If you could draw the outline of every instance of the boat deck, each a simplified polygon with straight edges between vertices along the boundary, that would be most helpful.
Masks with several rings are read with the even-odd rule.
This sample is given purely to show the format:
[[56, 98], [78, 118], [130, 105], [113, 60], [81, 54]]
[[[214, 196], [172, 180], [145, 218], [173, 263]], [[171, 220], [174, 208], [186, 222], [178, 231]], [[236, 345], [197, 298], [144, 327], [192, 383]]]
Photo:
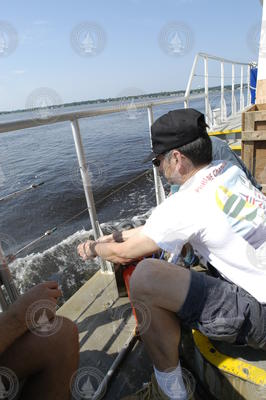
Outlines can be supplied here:
[[234, 115], [235, 116], [230, 116], [226, 121], [220, 124], [215, 127], [214, 131], [222, 131], [240, 129], [241, 127], [241, 122], [242, 112], [239, 112]]
[[[119, 399], [140, 389], [144, 383], [149, 381], [153, 368], [142, 343], [137, 341], [120, 366], [108, 386], [108, 390], [104, 390], [101, 396], [93, 396], [120, 352], [125, 346], [135, 329], [135, 322], [128, 297], [118, 297], [115, 274], [104, 274], [99, 271], [83, 286], [59, 309], [57, 314], [68, 317], [76, 323], [79, 331], [80, 345], [80, 366], [76, 386], [83, 396], [73, 396], [73, 400], [85, 398], [95, 400], [104, 399], [109, 400]], [[189, 332], [183, 336], [181, 349], [182, 365], [189, 369], [197, 379], [196, 399], [214, 399], [213, 395], [219, 400], [226, 398], [232, 400], [260, 400], [266, 397], [266, 352], [245, 348], [241, 348], [223, 343], [211, 342], [200, 334], [200, 342], [194, 342]], [[194, 269], [202, 273], [204, 269], [199, 266]], [[207, 386], [212, 394], [206, 392]], [[88, 386], [90, 391], [88, 396]]]
[[[95, 390], [104, 377], [118, 354], [128, 340], [135, 328], [135, 320], [132, 315], [131, 308], [128, 297], [119, 298], [114, 274], [106, 275], [99, 271], [82, 287], [59, 309], [57, 314], [68, 318], [74, 321], [78, 326], [80, 342], [80, 368], [88, 368], [87, 377]], [[141, 342], [137, 341], [133, 349], [127, 356], [125, 360], [112, 380], [108, 390], [103, 398], [107, 400], [119, 399], [128, 394], [132, 393], [141, 388], [144, 382], [148, 382], [153, 369]], [[92, 398], [92, 396], [83, 398]]]
[[226, 141], [234, 151], [240, 152], [241, 148], [241, 136], [242, 112], [238, 112], [233, 116], [229, 117], [226, 122], [221, 123], [217, 125], [209, 132], [210, 136], [216, 136], [216, 135], [220, 138]]

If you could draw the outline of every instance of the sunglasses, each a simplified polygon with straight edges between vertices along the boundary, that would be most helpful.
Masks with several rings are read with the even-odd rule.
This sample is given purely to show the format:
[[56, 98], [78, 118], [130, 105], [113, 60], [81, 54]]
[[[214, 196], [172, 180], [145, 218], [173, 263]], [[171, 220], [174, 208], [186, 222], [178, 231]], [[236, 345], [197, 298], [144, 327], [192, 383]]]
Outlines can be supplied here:
[[153, 158], [152, 160], [152, 164], [156, 167], [159, 167], [161, 162], [162, 161], [157, 158]]

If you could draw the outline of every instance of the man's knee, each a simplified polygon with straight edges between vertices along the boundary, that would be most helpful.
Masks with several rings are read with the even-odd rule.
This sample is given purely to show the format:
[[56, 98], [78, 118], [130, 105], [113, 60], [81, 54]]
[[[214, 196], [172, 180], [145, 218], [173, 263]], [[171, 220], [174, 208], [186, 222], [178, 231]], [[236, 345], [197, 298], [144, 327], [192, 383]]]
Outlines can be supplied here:
[[79, 344], [78, 343], [79, 338], [78, 333], [78, 329], [75, 323], [69, 319], [64, 317], [57, 316], [56, 318], [58, 319], [58, 324], [60, 327], [56, 333], [55, 336], [56, 341], [58, 341], [60, 345], [64, 344], [69, 346], [70, 344], [75, 345]]
[[151, 258], [142, 260], [137, 266], [130, 280], [130, 289], [131, 299], [136, 300], [154, 303], [154, 300], [165, 295], [169, 286], [171, 286], [175, 281], [177, 292], [179, 287], [176, 283], [183, 284], [181, 283], [187, 281], [189, 272], [183, 268], [177, 266], [168, 262]]
[[[78, 332], [76, 325], [68, 319], [60, 317], [58, 317], [58, 329], [46, 336], [40, 335], [33, 331], [28, 331], [14, 342], [5, 352], [0, 355], [0, 361], [1, 365], [6, 366], [11, 369], [15, 369], [18, 377], [23, 379], [25, 376], [29, 376], [37, 371], [41, 371], [46, 368], [50, 369], [53, 364], [56, 368], [60, 365], [64, 365], [66, 368], [72, 365], [77, 369], [79, 354]], [[23, 361], [22, 365], [15, 355], [20, 354]], [[29, 358], [25, 355], [30, 355]]]
[[66, 368], [69, 365], [75, 365], [76, 369], [78, 367], [79, 355], [79, 339], [78, 330], [76, 324], [70, 320], [66, 318], [57, 316], [58, 320], [60, 324], [60, 328], [52, 335], [47, 337], [43, 344], [43, 348], [48, 350], [49, 353], [48, 358], [48, 362], [57, 363], [63, 362]]
[[134, 272], [131, 277], [130, 282], [130, 293], [132, 299], [136, 299], [149, 296], [152, 291], [151, 284], [152, 286], [152, 280], [156, 271], [156, 266], [153, 259], [145, 259], [139, 262]]
[[[76, 324], [67, 318], [59, 316], [56, 316], [57, 322], [57, 329], [52, 333], [46, 337], [35, 337], [35, 340], [39, 340], [41, 347], [44, 351], [49, 350], [49, 358], [56, 358], [67, 353], [78, 354], [79, 350], [78, 330]], [[32, 334], [31, 333], [31, 337], [36, 335]]]

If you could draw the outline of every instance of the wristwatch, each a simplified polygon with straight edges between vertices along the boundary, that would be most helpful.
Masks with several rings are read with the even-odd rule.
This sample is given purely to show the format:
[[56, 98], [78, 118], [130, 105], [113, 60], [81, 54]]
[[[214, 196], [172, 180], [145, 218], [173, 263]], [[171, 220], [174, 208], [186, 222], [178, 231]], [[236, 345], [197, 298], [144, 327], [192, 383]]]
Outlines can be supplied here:
[[113, 238], [115, 242], [120, 243], [124, 242], [122, 234], [122, 231], [114, 231], [112, 235], [113, 235]]

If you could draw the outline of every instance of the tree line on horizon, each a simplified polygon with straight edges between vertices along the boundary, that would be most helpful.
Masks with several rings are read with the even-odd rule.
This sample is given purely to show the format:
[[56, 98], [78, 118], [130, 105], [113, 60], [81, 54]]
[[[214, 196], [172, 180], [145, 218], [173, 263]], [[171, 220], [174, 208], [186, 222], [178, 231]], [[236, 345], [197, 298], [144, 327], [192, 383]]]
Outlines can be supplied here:
[[[133, 95], [117, 97], [101, 98], [93, 100], [77, 101], [69, 103], [65, 103], [60, 105], [54, 105], [43, 107], [45, 109], [64, 107], [67, 107], [80, 105], [91, 104], [108, 103], [113, 101], [117, 101], [136, 100], [146, 98], [154, 98], [172, 96], [176, 95], [178, 96], [182, 96], [185, 94], [185, 90], [180, 90], [176, 91], [167, 91], [152, 93], [148, 93], [137, 95]], [[23, 112], [33, 111], [41, 108], [37, 107], [33, 108], [21, 109], [10, 111], [4, 111], [0, 112], [0, 114], [5, 114]], [[193, 94], [199, 94], [205, 91], [203, 86], [202, 88], [192, 89], [190, 93]], [[220, 86], [215, 86], [208, 89], [211, 92], [218, 90], [220, 90]], [[223, 89], [227, 90], [231, 89], [231, 85], [225, 85]], [[240, 86], [240, 84], [235, 84], [235, 89], [238, 89]], [[243, 87], [246, 88], [248, 84], [244, 84]]]

